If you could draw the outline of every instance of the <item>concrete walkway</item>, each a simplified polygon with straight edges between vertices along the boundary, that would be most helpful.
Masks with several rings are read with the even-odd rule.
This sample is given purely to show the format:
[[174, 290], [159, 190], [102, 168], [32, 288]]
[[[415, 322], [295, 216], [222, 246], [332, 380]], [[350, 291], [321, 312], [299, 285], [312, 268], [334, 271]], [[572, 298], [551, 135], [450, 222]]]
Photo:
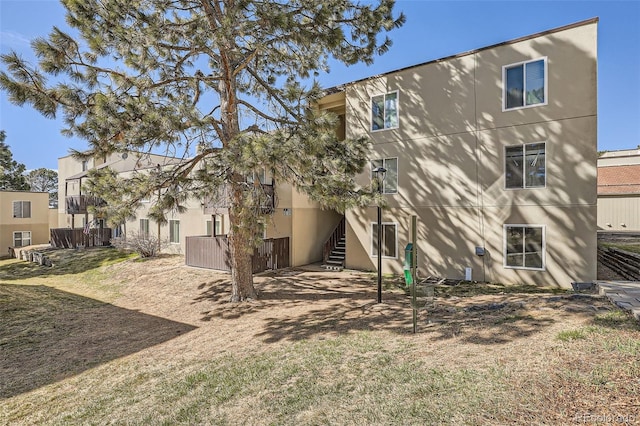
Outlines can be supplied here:
[[599, 294], [604, 295], [615, 305], [623, 309], [629, 310], [638, 321], [640, 321], [640, 282], [636, 281], [595, 281], [596, 287]]

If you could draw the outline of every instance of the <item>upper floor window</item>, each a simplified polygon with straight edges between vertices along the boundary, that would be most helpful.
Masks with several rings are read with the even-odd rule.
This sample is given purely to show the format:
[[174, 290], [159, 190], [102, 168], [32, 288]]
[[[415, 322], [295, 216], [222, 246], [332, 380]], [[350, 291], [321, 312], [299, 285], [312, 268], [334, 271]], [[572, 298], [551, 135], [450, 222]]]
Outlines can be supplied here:
[[521, 145], [505, 147], [505, 186], [507, 189], [528, 188], [536, 188], [545, 187], [546, 183], [546, 166], [545, 143], [533, 143]]
[[88, 169], [88, 162], [87, 160], [83, 160], [82, 163], [82, 171], [87, 171]]
[[505, 254], [504, 265], [509, 268], [544, 270], [545, 246], [545, 230], [544, 226], [536, 225], [504, 225], [505, 246], [504, 251]]
[[374, 96], [373, 95], [371, 103], [372, 108], [371, 129], [372, 131], [388, 129], [399, 127], [398, 106], [398, 91], [388, 93]]
[[371, 161], [371, 179], [374, 180], [378, 178], [373, 171], [380, 166], [387, 170], [384, 174], [384, 178], [382, 182], [382, 193], [397, 193], [398, 181], [398, 158], [388, 158], [386, 159], [377, 159]]
[[13, 201], [13, 218], [31, 218], [31, 201]]
[[503, 85], [504, 89], [503, 102], [503, 106], [504, 110], [526, 107], [543, 104], [547, 103], [547, 58], [543, 58], [534, 60], [506, 66], [503, 67]]

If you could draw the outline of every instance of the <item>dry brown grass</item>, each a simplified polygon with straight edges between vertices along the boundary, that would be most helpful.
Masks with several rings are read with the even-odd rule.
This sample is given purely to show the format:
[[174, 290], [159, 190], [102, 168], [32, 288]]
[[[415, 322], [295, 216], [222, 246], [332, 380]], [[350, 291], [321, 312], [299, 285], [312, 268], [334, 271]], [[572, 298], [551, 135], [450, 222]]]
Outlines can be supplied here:
[[436, 307], [420, 313], [417, 334], [412, 333], [412, 310], [406, 293], [390, 284], [385, 290], [382, 305], [376, 304], [375, 275], [357, 272], [326, 272], [313, 267], [264, 274], [255, 278], [261, 300], [240, 304], [229, 304], [229, 278], [226, 274], [186, 267], [181, 256], [136, 261], [131, 259], [119, 262], [112, 256], [104, 265], [98, 255], [72, 274], [55, 273], [10, 261], [0, 261], [0, 378], [0, 423], [15, 424], [558, 424], [594, 424], [605, 418], [640, 422], [640, 331], [635, 321], [600, 297], [587, 294], [576, 295], [472, 284], [437, 289]]

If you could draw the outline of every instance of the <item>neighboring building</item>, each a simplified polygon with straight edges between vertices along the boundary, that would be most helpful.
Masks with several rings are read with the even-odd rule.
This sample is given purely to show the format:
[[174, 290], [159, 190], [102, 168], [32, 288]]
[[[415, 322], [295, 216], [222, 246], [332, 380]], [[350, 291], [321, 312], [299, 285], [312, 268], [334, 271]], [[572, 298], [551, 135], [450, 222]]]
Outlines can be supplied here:
[[13, 191], [0, 191], [0, 246], [3, 254], [8, 254], [8, 247], [22, 247], [30, 245], [45, 244], [49, 243], [49, 194], [45, 192]]
[[[275, 202], [269, 206], [269, 216], [265, 223], [264, 239], [289, 237], [289, 265], [296, 266], [322, 261], [323, 245], [342, 217], [333, 211], [320, 209], [319, 204], [313, 202], [286, 183], [278, 183], [275, 187]], [[90, 205], [101, 201], [98, 194], [85, 194], [82, 189], [91, 168], [109, 167], [117, 172], [123, 177], [152, 168], [170, 166], [179, 163], [181, 159], [150, 154], [130, 153], [124, 155], [116, 154], [100, 159], [82, 162], [69, 155], [58, 160], [59, 192], [58, 228], [82, 228], [88, 223], [108, 226], [101, 218], [95, 218], [87, 212]], [[221, 235], [227, 234], [230, 226], [227, 208], [222, 205], [214, 207], [205, 200], [189, 199], [184, 206], [188, 209], [183, 213], [172, 212], [167, 215], [168, 223], [159, 227], [148, 215], [149, 209], [155, 202], [151, 195], [137, 212], [137, 217], [114, 231], [114, 235], [125, 232], [129, 235], [133, 233], [153, 236], [169, 242], [168, 252], [186, 253], [186, 237]], [[262, 173], [257, 179], [273, 194], [274, 190], [272, 178]]]
[[604, 152], [598, 159], [598, 182], [597, 186], [598, 202], [598, 229], [604, 231], [631, 231], [640, 232], [640, 149]]
[[[405, 247], [410, 240], [410, 218], [418, 215], [418, 266], [420, 275], [463, 279], [470, 269], [473, 280], [571, 287], [571, 282], [587, 282], [596, 279], [597, 18], [368, 78], [336, 88], [320, 102], [320, 107], [336, 112], [343, 120], [345, 137], [368, 136], [372, 142], [371, 167], [358, 177], [360, 185], [370, 185], [374, 168], [381, 166], [388, 170], [382, 188], [387, 202], [382, 221], [383, 272], [402, 273]], [[376, 240], [377, 230], [376, 205], [346, 212], [346, 267], [374, 271], [377, 266]]]

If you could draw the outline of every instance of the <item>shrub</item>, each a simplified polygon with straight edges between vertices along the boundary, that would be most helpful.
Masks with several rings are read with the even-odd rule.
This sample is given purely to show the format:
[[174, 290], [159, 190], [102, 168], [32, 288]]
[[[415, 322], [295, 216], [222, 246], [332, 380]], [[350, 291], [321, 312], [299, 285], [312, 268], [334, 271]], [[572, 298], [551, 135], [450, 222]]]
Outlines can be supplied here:
[[155, 257], [164, 249], [169, 246], [168, 239], [160, 240], [156, 236], [140, 234], [134, 231], [128, 235], [111, 239], [111, 244], [118, 249], [129, 250], [138, 253], [143, 258]]

